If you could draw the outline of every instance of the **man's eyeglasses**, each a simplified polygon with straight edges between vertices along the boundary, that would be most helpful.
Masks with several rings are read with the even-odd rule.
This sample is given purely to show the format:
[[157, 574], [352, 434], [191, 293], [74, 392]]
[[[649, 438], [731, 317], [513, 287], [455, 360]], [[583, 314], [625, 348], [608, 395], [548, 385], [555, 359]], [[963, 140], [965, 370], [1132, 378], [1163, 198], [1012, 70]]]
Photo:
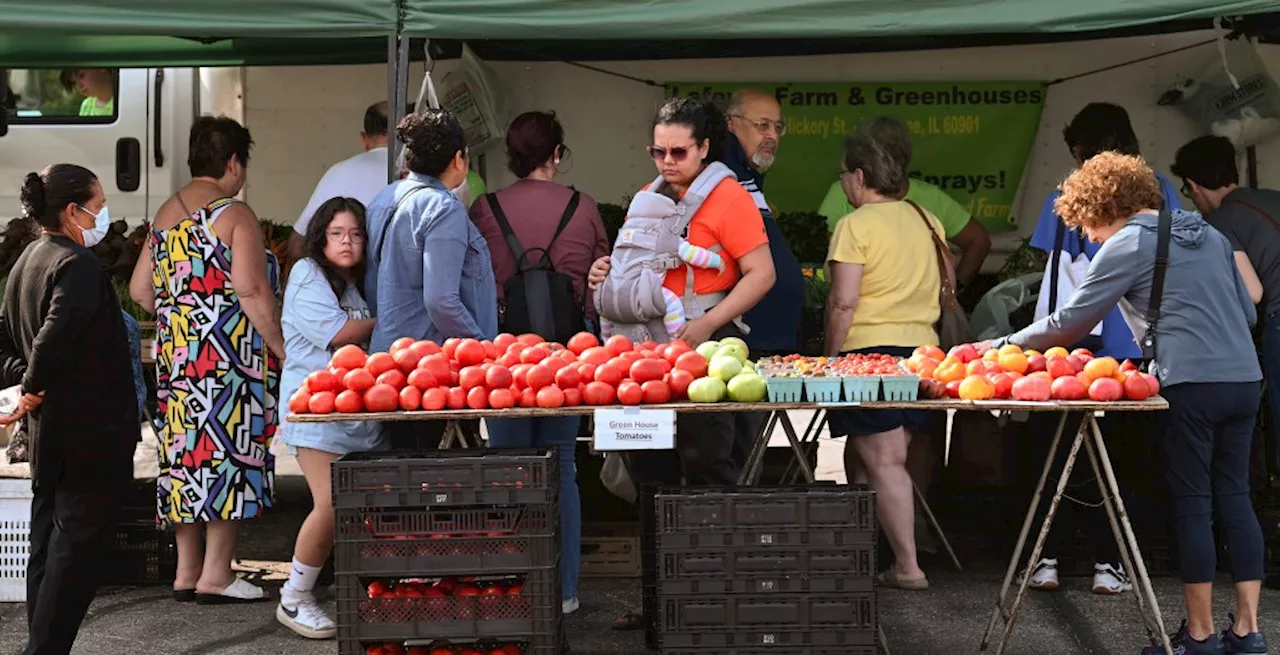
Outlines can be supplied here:
[[1191, 188], [1190, 181], [1184, 179], [1182, 185], [1180, 189], [1181, 194], [1185, 197], [1189, 199], [1193, 199], [1193, 189]]
[[664, 161], [668, 155], [676, 162], [681, 162], [687, 159], [692, 149], [691, 147], [675, 147], [669, 148], [651, 145], [646, 147], [647, 151], [654, 160], [658, 162]]
[[772, 131], [780, 137], [784, 136], [787, 130], [787, 124], [781, 121], [775, 121], [768, 119], [751, 120], [739, 114], [731, 114], [730, 117], [746, 121], [755, 127], [760, 134], [767, 135]]

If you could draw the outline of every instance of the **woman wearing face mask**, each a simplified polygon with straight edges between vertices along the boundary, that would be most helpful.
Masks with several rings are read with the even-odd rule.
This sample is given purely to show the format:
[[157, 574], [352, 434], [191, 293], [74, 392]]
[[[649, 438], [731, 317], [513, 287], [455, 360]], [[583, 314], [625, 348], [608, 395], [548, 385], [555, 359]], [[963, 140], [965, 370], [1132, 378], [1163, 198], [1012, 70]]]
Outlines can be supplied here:
[[132, 458], [139, 431], [129, 347], [118, 299], [96, 256], [89, 249], [107, 234], [108, 214], [103, 188], [92, 172], [78, 166], [62, 163], [26, 177], [20, 195], [25, 215], [37, 225], [41, 236], [23, 251], [8, 278], [0, 321], [0, 388], [22, 385], [18, 411], [0, 419], [2, 425], [27, 416], [31, 436], [30, 457], [33, 493], [27, 585], [29, 642], [25, 654], [68, 654], [95, 590], [100, 569], [97, 556], [110, 544], [118, 508], [132, 478]]
[[273, 504], [274, 460], [269, 447], [276, 428], [278, 374], [284, 349], [277, 298], [278, 264], [265, 247], [262, 229], [254, 212], [233, 197], [243, 188], [252, 140], [247, 129], [229, 118], [201, 117], [191, 126], [188, 163], [193, 180], [160, 207], [130, 283], [131, 296], [145, 309], [154, 309], [157, 320], [158, 415], [166, 421], [160, 432], [160, 474], [157, 480], [160, 522], [176, 525], [178, 565], [174, 586], [174, 599], [211, 604], [267, 600], [264, 590], [234, 576], [230, 568], [241, 520], [254, 519]]

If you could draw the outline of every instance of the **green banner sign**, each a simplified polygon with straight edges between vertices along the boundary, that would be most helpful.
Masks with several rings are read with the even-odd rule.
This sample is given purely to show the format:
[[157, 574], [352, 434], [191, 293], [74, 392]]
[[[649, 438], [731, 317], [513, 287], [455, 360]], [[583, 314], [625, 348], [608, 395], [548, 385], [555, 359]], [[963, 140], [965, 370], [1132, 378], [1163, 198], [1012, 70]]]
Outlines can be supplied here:
[[865, 119], [881, 115], [896, 116], [906, 122], [913, 136], [911, 175], [934, 184], [948, 192], [991, 232], [1014, 230], [1012, 204], [1039, 126], [1045, 91], [1040, 82], [982, 82], [976, 83], [802, 83], [798, 84], [668, 83], [667, 94], [709, 98], [723, 105], [736, 89], [746, 86], [767, 91], [778, 99], [788, 131], [780, 142], [776, 162], [769, 171], [765, 187], [767, 199], [779, 212], [815, 211], [840, 171], [843, 136]]

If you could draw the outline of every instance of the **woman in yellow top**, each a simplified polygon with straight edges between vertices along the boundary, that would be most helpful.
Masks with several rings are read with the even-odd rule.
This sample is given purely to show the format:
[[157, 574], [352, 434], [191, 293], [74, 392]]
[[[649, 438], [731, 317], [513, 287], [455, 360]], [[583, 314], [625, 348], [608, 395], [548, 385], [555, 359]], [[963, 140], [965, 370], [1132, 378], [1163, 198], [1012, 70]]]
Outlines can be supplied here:
[[[936, 217], [901, 199], [907, 184], [908, 161], [896, 150], [874, 139], [875, 126], [866, 126], [847, 137], [844, 148], [841, 184], [855, 211], [841, 219], [833, 233], [827, 260], [831, 288], [826, 307], [825, 354], [882, 353], [907, 357], [915, 347], [939, 342], [934, 326], [940, 315], [939, 294], [941, 283], [931, 230], [942, 238], [943, 229]], [[914, 590], [928, 589], [928, 582], [916, 559], [912, 483], [904, 465], [911, 436], [925, 427], [924, 411], [886, 410], [847, 410], [828, 413], [832, 436], [846, 436], [846, 471], [853, 483], [869, 483], [876, 492], [878, 516], [895, 556], [895, 564], [879, 578], [883, 585]]]

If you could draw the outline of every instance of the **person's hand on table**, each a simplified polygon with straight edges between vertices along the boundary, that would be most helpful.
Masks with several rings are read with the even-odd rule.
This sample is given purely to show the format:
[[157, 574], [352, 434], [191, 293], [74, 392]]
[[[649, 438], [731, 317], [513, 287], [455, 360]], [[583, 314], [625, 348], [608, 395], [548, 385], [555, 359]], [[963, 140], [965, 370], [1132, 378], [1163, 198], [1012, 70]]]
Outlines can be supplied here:
[[607, 279], [611, 266], [610, 261], [610, 257], [606, 255], [594, 261], [589, 270], [587, 277], [588, 287], [594, 290]]
[[710, 339], [717, 327], [705, 316], [699, 318], [688, 321], [676, 332], [676, 338], [683, 340], [691, 346], [696, 347]]

